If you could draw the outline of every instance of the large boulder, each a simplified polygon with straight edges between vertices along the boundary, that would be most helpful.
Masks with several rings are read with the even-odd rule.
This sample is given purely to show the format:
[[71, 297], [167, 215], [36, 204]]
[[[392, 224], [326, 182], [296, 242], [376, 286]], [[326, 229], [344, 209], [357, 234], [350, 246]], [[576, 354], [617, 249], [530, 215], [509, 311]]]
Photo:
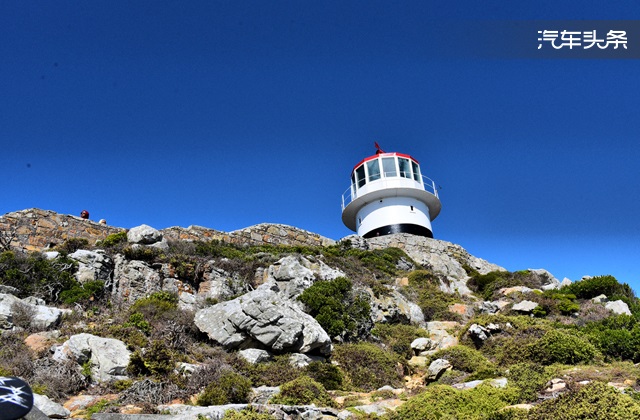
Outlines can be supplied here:
[[41, 395], [34, 392], [34, 406], [36, 407], [49, 418], [58, 419], [64, 419], [70, 417], [71, 412], [65, 408], [61, 405], [49, 399], [46, 395]]
[[631, 315], [631, 312], [628, 306], [624, 301], [620, 300], [619, 300], [608, 302], [605, 304], [605, 308], [619, 315], [623, 314], [626, 315]]
[[99, 382], [115, 380], [126, 379], [126, 369], [129, 363], [131, 353], [127, 349], [126, 344], [119, 340], [110, 338], [103, 338], [91, 334], [83, 333], [72, 336], [65, 342], [55, 350], [53, 358], [60, 362], [67, 360], [72, 360], [81, 365], [90, 362], [91, 366], [91, 378]]
[[113, 261], [107, 256], [103, 250], [90, 251], [88, 250], [78, 250], [68, 256], [78, 262], [78, 269], [75, 275], [76, 279], [81, 283], [98, 280], [108, 283], [113, 270]]
[[471, 255], [459, 245], [444, 241], [403, 233], [399, 233], [366, 239], [354, 240], [353, 235], [343, 240], [349, 239], [352, 245], [365, 249], [381, 249], [392, 247], [403, 249], [415, 262], [435, 272], [443, 275], [446, 280], [441, 282], [440, 287], [445, 293], [458, 293], [462, 295], [468, 295], [472, 293], [466, 284], [469, 277], [464, 268], [465, 264], [482, 274], [494, 271], [507, 271], [503, 268]]
[[269, 267], [267, 271], [267, 281], [275, 281], [278, 285], [280, 292], [284, 297], [292, 300], [296, 298], [300, 295], [317, 280], [332, 280], [336, 278], [346, 276], [343, 272], [337, 269], [333, 269], [325, 264], [322, 260], [314, 258], [310, 259], [299, 255], [290, 255], [281, 259], [277, 262]]
[[369, 296], [369, 301], [371, 308], [371, 318], [374, 323], [410, 323], [419, 326], [424, 327], [425, 323], [424, 315], [420, 307], [415, 303], [410, 301], [398, 291], [394, 289], [390, 290], [388, 295], [380, 295], [376, 297], [375, 293], [369, 288], [365, 289]]
[[115, 301], [127, 304], [131, 304], [139, 299], [147, 296], [152, 293], [157, 292], [162, 290], [162, 281], [159, 273], [151, 267], [145, 262], [136, 260], [128, 261], [123, 255], [117, 254], [115, 257], [115, 265], [112, 289], [112, 297]]
[[247, 283], [241, 279], [236, 275], [232, 275], [215, 265], [215, 261], [212, 260], [207, 262], [204, 266], [203, 281], [199, 283], [197, 295], [201, 300], [211, 299], [219, 301], [228, 299], [234, 296], [247, 292]]
[[269, 282], [262, 285], [255, 290], [230, 301], [220, 303], [198, 311], [195, 316], [195, 324], [203, 332], [207, 333], [210, 338], [228, 349], [261, 348], [277, 353], [296, 352], [302, 353], [317, 352], [326, 355], [331, 354], [331, 340], [316, 320], [304, 312], [294, 303], [282, 297], [276, 283]]
[[148, 245], [156, 243], [161, 241], [163, 237], [162, 233], [156, 229], [150, 226], [144, 224], [130, 229], [127, 233], [127, 238], [128, 242], [135, 244]]
[[24, 298], [26, 299], [20, 299], [10, 294], [0, 293], [0, 328], [8, 329], [13, 328], [14, 324], [18, 317], [24, 317], [23, 322], [28, 322], [30, 328], [45, 330], [58, 325], [62, 318], [63, 314], [71, 312], [70, 310], [63, 310], [56, 308], [34, 303], [34, 299]]

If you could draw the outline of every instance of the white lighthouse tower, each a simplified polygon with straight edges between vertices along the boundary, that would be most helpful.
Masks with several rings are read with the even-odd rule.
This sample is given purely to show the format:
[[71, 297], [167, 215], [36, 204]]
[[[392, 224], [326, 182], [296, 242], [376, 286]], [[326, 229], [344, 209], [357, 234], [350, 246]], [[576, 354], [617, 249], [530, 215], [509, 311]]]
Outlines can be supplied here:
[[434, 182], [421, 174], [419, 162], [409, 155], [398, 153], [386, 153], [375, 143], [377, 151], [375, 155], [365, 158], [356, 165], [351, 174], [351, 185], [342, 196], [342, 219], [344, 224], [360, 236], [367, 238], [395, 233], [408, 233], [433, 238], [431, 223], [440, 213], [441, 205]]

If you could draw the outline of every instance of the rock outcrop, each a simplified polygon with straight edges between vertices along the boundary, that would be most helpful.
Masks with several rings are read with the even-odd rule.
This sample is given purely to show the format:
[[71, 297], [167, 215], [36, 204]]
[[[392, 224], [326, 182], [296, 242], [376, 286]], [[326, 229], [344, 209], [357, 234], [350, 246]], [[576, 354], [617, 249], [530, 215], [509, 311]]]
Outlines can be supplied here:
[[208, 307], [197, 312], [195, 318], [195, 325], [213, 340], [228, 349], [263, 348], [273, 353], [296, 352], [303, 353], [318, 352], [324, 355], [331, 354], [331, 340], [316, 320], [304, 312], [295, 304], [281, 295], [276, 283], [270, 282], [262, 285], [255, 290], [235, 299]]

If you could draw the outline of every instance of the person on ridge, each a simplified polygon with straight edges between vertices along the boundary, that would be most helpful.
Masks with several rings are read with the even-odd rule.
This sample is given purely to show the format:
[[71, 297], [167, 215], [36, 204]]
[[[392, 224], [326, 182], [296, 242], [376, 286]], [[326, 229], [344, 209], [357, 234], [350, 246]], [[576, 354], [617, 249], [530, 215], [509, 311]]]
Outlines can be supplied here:
[[82, 210], [80, 214], [80, 217], [83, 219], [89, 219], [89, 212], [86, 210]]

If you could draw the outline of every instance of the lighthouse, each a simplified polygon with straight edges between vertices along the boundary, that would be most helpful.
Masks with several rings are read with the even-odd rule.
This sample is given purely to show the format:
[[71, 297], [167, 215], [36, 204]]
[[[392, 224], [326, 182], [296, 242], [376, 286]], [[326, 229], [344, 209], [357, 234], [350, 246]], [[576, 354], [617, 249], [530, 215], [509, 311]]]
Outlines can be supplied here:
[[360, 236], [368, 238], [396, 233], [407, 233], [433, 238], [431, 223], [440, 213], [441, 205], [435, 184], [432, 180], [422, 175], [418, 161], [410, 155], [399, 153], [386, 153], [375, 143], [377, 151], [375, 155], [365, 158], [354, 167], [351, 173], [351, 186], [342, 194], [342, 219], [344, 224]]

